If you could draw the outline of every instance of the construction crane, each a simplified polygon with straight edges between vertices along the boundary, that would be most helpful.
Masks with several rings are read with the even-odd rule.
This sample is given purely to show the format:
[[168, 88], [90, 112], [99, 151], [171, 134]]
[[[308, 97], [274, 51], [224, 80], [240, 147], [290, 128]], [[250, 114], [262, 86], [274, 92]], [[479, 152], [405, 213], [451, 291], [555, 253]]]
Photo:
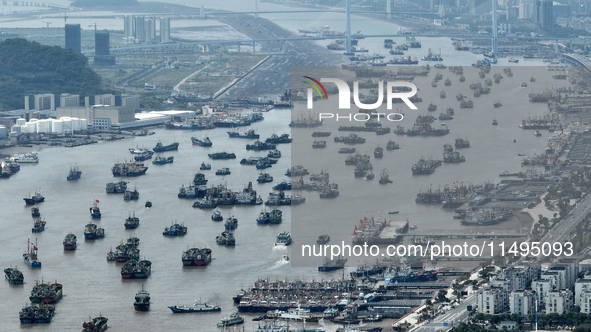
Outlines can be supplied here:
[[47, 27], [48, 30], [49, 28], [49, 24], [50, 26], [51, 22], [48, 22], [42, 21], [42, 23], [46, 23]]
[[93, 25], [89, 25], [89, 27], [94, 27], [95, 33], [97, 32], [97, 28], [98, 26], [102, 27], [111, 26], [115, 26], [113, 25], [97, 25], [97, 23], [96, 21]]

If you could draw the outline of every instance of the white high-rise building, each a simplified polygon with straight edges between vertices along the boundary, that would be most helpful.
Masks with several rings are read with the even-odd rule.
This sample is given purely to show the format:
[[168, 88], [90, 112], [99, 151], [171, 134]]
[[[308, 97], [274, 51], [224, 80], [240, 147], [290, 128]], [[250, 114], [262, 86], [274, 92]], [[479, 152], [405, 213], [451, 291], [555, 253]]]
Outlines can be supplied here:
[[536, 295], [534, 291], [528, 290], [519, 290], [511, 292], [509, 300], [510, 314], [517, 314], [523, 317], [527, 316], [531, 313], [535, 312], [535, 299]]
[[573, 304], [573, 295], [571, 291], [566, 289], [562, 289], [558, 290], [552, 290], [547, 293], [546, 300], [546, 314], [555, 313], [564, 314], [572, 310]]
[[508, 310], [508, 294], [503, 288], [493, 287], [486, 287], [482, 292], [478, 294], [477, 303], [479, 313], [490, 314], [497, 314], [505, 312]]
[[160, 42], [162, 43], [166, 43], [170, 42], [170, 18], [168, 17], [161, 17], [160, 20], [159, 24], [160, 24], [159, 28], [160, 32]]
[[134, 16], [128, 15], [127, 14], [124, 18], [124, 37], [126, 40], [133, 39], [134, 37]]

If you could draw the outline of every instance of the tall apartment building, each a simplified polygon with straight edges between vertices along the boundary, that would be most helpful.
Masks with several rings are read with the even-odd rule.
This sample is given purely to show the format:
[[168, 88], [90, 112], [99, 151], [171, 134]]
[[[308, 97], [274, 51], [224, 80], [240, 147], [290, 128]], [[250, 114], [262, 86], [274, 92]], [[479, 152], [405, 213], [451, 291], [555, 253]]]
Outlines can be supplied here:
[[555, 25], [553, 6], [553, 0], [536, 0], [534, 14], [536, 19], [536, 23], [541, 27], [550, 27]]
[[124, 21], [124, 31], [126, 40], [133, 40], [138, 43], [165, 43], [170, 42], [170, 17], [163, 17], [157, 18], [153, 16], [125, 16]]
[[166, 43], [170, 42], [170, 18], [168, 17], [161, 17], [160, 20], [160, 27], [159, 25], [160, 31], [160, 42], [162, 43]]
[[145, 17], [143, 16], [135, 16], [134, 19], [134, 36], [135, 40], [139, 43], [143, 43], [146, 42], [145, 35]]
[[95, 45], [94, 66], [111, 66], [116, 64], [115, 60], [115, 56], [110, 54], [110, 36], [108, 30], [102, 31], [95, 31]]
[[538, 296], [539, 305], [543, 305], [545, 304], [545, 300], [548, 292], [553, 289], [555, 285], [553, 281], [553, 279], [537, 279], [533, 281], [532, 282], [531, 288], [535, 291]]
[[545, 300], [546, 304], [546, 314], [555, 313], [562, 314], [566, 313], [572, 309], [573, 305], [573, 295], [571, 291], [564, 289], [558, 290], [552, 290], [548, 292]]
[[80, 24], [65, 24], [65, 47], [71, 49], [77, 53], [81, 53], [81, 29]]
[[478, 294], [477, 303], [479, 313], [492, 314], [497, 314], [505, 312], [509, 309], [508, 293], [504, 289], [497, 287], [486, 287], [482, 292]]
[[124, 18], [124, 38], [127, 40], [134, 38], [134, 16], [128, 15], [127, 14]]
[[527, 316], [531, 313], [535, 312], [535, 302], [536, 294], [531, 290], [519, 290], [511, 292], [509, 300], [510, 314], [517, 314], [523, 317]]

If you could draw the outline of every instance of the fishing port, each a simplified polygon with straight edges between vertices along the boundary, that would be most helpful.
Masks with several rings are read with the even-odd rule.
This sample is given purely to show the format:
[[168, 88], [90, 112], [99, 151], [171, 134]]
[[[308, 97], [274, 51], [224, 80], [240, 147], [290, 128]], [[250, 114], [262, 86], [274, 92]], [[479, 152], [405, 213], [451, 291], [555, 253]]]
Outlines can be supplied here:
[[[414, 332], [451, 331], [451, 314], [459, 325], [477, 308], [476, 299], [492, 282], [528, 265], [538, 277], [540, 263], [557, 270], [565, 265], [564, 256], [539, 261], [492, 255], [438, 254], [436, 248], [450, 246], [568, 241], [574, 243], [572, 261], [583, 266], [588, 248], [587, 228], [590, 126], [586, 39], [563, 26], [565, 17], [555, 17], [553, 31], [525, 18], [513, 21], [506, 6], [496, 3], [508, 19], [490, 36], [491, 15], [467, 4], [464, 12], [446, 3], [431, 6], [381, 1], [362, 3], [352, 0], [351, 26], [347, 27], [344, 8], [300, 1], [219, 2], [194, 7], [168, 2], [161, 4], [129, 1], [129, 7], [92, 9], [85, 0], [57, 2], [46, 7], [9, 2], [0, 4], [0, 59], [8, 49], [51, 47], [34, 51], [48, 57], [70, 43], [72, 25], [80, 34], [80, 49], [66, 52], [83, 61], [84, 77], [75, 70], [42, 69], [52, 61], [37, 61], [38, 72], [21, 69], [0, 80], [8, 92], [0, 97], [0, 180], [8, 196], [0, 200], [1, 219], [24, 222], [0, 223], [6, 283], [0, 290], [4, 302], [0, 327], [13, 331], [35, 323], [34, 329], [68, 331], [83, 325], [84, 331], [155, 329], [216, 331], [233, 328], [259, 332], [316, 331], [385, 331], [403, 326]], [[408, 99], [417, 109], [399, 98], [384, 101], [392, 80], [413, 84], [419, 89]], [[339, 108], [340, 86], [322, 80], [336, 76], [351, 87], [350, 108]], [[356, 249], [371, 246], [369, 255], [330, 252], [337, 247]], [[387, 246], [416, 249], [423, 254], [392, 255]], [[51, 87], [24, 78], [55, 77]], [[586, 14], [574, 9], [572, 22], [578, 25]], [[19, 68], [19, 56], [1, 62]], [[100, 77], [102, 89], [86, 86]], [[15, 35], [41, 44], [14, 41]], [[395, 93], [410, 92], [406, 87], [394, 87]], [[109, 51], [101, 54], [101, 36]], [[559, 30], [569, 38], [552, 35]]]

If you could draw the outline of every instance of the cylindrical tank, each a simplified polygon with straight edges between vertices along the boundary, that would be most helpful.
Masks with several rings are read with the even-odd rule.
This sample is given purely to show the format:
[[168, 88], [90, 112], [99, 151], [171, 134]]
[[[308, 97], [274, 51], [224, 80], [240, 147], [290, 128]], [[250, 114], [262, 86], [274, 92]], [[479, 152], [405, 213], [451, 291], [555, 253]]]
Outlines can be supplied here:
[[41, 120], [37, 121], [37, 133], [47, 133], [51, 132], [50, 123], [51, 125], [51, 120], [49, 120], [43, 119], [45, 120]]
[[22, 133], [21, 132], [21, 127], [22, 129], [21, 125], [13, 125], [11, 128], [11, 132], [18, 134]]
[[52, 123], [52, 133], [61, 134], [63, 134], [63, 121], [61, 120], [54, 120]]
[[61, 118], [61, 119], [63, 122], [63, 132], [66, 133], [72, 133], [72, 119], [70, 118]]
[[73, 117], [72, 122], [73, 131], [80, 131], [81, 129], [81, 123], [80, 119], [76, 118], [74, 118]]
[[36, 133], [37, 129], [37, 122], [35, 121], [29, 121], [31, 122], [27, 122], [24, 128], [25, 128], [24, 132], [29, 133]]
[[84, 119], [79, 119], [82, 121], [81, 126], [81, 130], [86, 130], [88, 129], [87, 124], [87, 120], [83, 118]]
[[1, 125], [0, 126], [0, 138], [6, 138], [7, 136], [7, 128], [5, 126]]
[[20, 118], [16, 120], [16, 125], [21, 126], [21, 127], [25, 125], [26, 124], [26, 120], [24, 118]]

